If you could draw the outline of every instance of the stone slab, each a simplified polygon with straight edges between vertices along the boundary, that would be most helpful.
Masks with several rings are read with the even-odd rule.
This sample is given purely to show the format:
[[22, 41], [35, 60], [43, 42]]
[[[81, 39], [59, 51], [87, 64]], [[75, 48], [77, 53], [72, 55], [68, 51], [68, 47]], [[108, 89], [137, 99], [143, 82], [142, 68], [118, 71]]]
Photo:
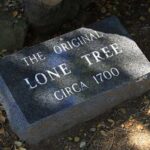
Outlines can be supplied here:
[[135, 42], [130, 37], [125, 29], [116, 17], [111, 17], [96, 23], [88, 27], [84, 27], [31, 47], [22, 50], [14, 54], [5, 57], [0, 60], [0, 101], [5, 107], [12, 129], [24, 140], [31, 144], [35, 144], [44, 139], [68, 129], [76, 124], [89, 120], [111, 108], [128, 99], [139, 96], [150, 89], [150, 63]]

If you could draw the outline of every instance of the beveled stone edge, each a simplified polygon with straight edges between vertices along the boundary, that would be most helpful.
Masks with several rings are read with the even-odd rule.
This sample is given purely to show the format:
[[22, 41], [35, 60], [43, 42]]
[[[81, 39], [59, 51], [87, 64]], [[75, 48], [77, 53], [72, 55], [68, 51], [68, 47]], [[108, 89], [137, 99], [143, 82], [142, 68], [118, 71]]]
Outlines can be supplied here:
[[[40, 142], [42, 140], [59, 133], [64, 131], [76, 125], [85, 121], [87, 121], [103, 113], [109, 109], [114, 107], [123, 102], [127, 100], [141, 96], [141, 95], [150, 90], [150, 73], [146, 74], [141, 77], [132, 81], [127, 82], [110, 90], [103, 92], [99, 95], [92, 98], [95, 101], [91, 100], [87, 100], [86, 102], [70, 107], [67, 109], [60, 111], [53, 115], [47, 117], [30, 125], [28, 129], [26, 131], [28, 132], [19, 135], [21, 138], [26, 141], [30, 144], [36, 144]], [[59, 121], [63, 120], [64, 115], [67, 122], [63, 123], [67, 126], [62, 125]], [[107, 108], [101, 107], [101, 111], [94, 109], [92, 108], [102, 106], [108, 106], [106, 107]], [[94, 110], [88, 117], [87, 113], [88, 111], [89, 113], [91, 108], [92, 111], [92, 109]], [[53, 122], [57, 124], [57, 120], [58, 122], [58, 126], [52, 126], [52, 122]], [[70, 124], [69, 125], [68, 119], [72, 119], [70, 120], [74, 122]], [[70, 114], [77, 115], [77, 119], [75, 116], [75, 118], [69, 115], [72, 115]], [[127, 94], [123, 91], [127, 90]], [[134, 93], [132, 89], [136, 90], [135, 91]], [[50, 129], [46, 129], [47, 126]], [[85, 109], [86, 110], [88, 110], [86, 113]], [[116, 100], [115, 104], [114, 100]], [[81, 111], [85, 111], [85, 113]], [[44, 129], [46, 130], [44, 133]], [[101, 99], [101, 101], [98, 100]], [[60, 126], [59, 127], [59, 128], [56, 127]], [[116, 98], [115, 96], [116, 93]]]

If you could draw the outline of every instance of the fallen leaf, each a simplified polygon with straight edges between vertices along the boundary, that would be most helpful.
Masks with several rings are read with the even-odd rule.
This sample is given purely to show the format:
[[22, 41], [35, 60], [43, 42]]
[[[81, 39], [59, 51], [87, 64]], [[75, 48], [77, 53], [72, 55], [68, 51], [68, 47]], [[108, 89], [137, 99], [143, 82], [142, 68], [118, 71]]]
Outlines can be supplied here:
[[107, 121], [111, 123], [111, 127], [113, 127], [115, 125], [115, 121], [111, 119], [107, 119], [109, 120]]
[[16, 17], [18, 15], [18, 11], [13, 11], [12, 14], [13, 17]]
[[106, 136], [107, 136], [107, 135], [106, 131], [102, 130], [100, 131], [101, 135]]
[[129, 128], [132, 126], [133, 126], [133, 122], [131, 121], [129, 121], [125, 123], [124, 126], [124, 127], [128, 129]]
[[4, 123], [6, 119], [0, 111], [0, 122]]
[[0, 130], [0, 134], [3, 135], [4, 135], [5, 131], [4, 128], [1, 128]]

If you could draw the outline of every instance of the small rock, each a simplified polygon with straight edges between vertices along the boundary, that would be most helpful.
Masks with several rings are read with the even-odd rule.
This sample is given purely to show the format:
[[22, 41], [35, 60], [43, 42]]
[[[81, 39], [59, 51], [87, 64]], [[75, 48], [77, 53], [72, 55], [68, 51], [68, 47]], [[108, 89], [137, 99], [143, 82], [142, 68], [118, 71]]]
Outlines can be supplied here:
[[86, 146], [86, 142], [84, 141], [83, 140], [80, 144], [80, 148], [84, 148]]
[[147, 112], [147, 115], [150, 115], [150, 108]]
[[125, 128], [125, 125], [123, 124], [120, 125], [122, 126], [120, 127]]
[[22, 146], [22, 142], [18, 141], [15, 141], [14, 143], [17, 147], [21, 147]]
[[143, 130], [145, 128], [143, 126], [139, 124], [138, 126], [137, 124], [136, 128], [139, 130]]
[[80, 141], [80, 137], [74, 137], [74, 142], [76, 142], [76, 143]]
[[71, 141], [74, 139], [72, 137], [68, 137], [68, 140]]
[[95, 132], [96, 130], [96, 128], [91, 128], [90, 130], [91, 132]]
[[145, 21], [146, 20], [145, 17], [142, 16], [138, 19], [141, 21]]

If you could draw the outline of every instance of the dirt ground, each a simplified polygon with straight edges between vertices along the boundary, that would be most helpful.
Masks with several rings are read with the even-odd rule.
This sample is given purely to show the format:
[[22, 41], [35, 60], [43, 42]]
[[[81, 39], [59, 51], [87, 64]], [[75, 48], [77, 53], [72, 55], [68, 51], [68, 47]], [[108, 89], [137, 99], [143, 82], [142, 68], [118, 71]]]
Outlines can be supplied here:
[[[19, 139], [11, 130], [9, 126], [9, 122], [2, 106], [0, 106], [0, 149], [5, 150], [71, 150], [77, 150], [81, 149], [86, 150], [150, 150], [150, 92], [148, 92], [142, 96], [138, 98], [129, 100], [102, 115], [101, 115], [94, 119], [76, 126], [69, 130], [54, 137], [52, 137], [42, 142], [36, 147], [30, 146]], [[87, 25], [96, 21], [112, 15], [118, 16], [123, 24], [127, 29], [133, 38], [138, 44], [149, 60], [150, 60], [150, 5], [150, 0], [128, 0], [124, 1], [120, 0], [96, 0], [83, 10], [81, 10], [77, 17], [73, 20], [62, 25], [61, 29], [55, 34], [51, 35], [39, 35], [36, 31], [36, 33], [30, 28], [27, 35], [26, 42], [24, 46], [30, 46], [48, 39], [52, 38], [56, 36], [70, 31], [83, 26]]]

